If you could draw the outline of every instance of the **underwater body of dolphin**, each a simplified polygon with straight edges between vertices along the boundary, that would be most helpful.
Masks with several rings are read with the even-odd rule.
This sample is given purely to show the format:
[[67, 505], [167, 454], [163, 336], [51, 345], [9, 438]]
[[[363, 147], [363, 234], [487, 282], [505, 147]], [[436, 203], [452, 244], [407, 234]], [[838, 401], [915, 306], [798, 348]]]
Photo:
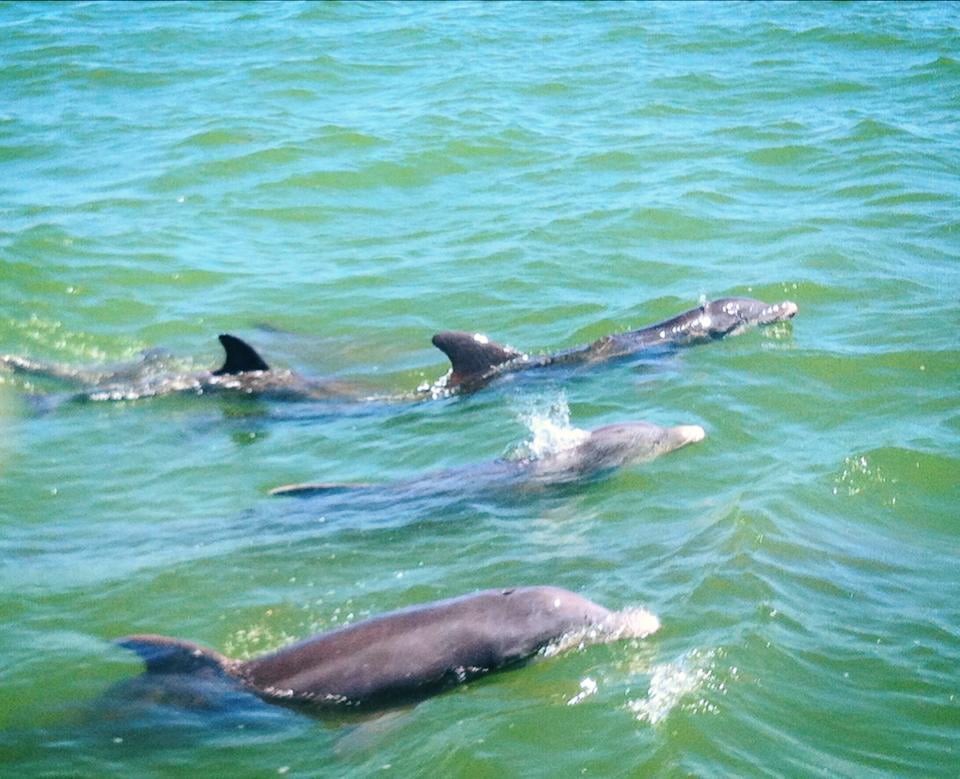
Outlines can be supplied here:
[[516, 665], [551, 646], [562, 648], [567, 637], [576, 642], [603, 642], [648, 636], [660, 627], [656, 616], [640, 608], [613, 612], [565, 589], [545, 586], [486, 591], [391, 612], [315, 636], [251, 660], [234, 660], [188, 641], [152, 635], [136, 635], [119, 639], [117, 643], [138, 653], [144, 659], [148, 675], [158, 678], [168, 675], [172, 684], [182, 684], [184, 676], [223, 678], [270, 702], [303, 706], [383, 708], [417, 701], [482, 675]]
[[271, 490], [269, 494], [285, 496], [307, 496], [353, 489], [391, 488], [399, 493], [409, 492], [415, 495], [425, 491], [433, 494], [447, 489], [456, 494], [484, 489], [494, 486], [543, 487], [568, 483], [631, 464], [646, 462], [687, 445], [704, 440], [705, 432], [699, 425], [682, 425], [666, 428], [646, 421], [632, 421], [600, 427], [592, 431], [574, 431], [579, 435], [571, 445], [541, 457], [512, 460], [501, 459], [485, 465], [454, 468], [392, 485], [334, 483], [306, 483], [285, 485]]
[[664, 321], [633, 331], [605, 336], [589, 344], [551, 354], [531, 355], [489, 340], [486, 336], [458, 331], [447, 331], [434, 334], [432, 341], [451, 361], [451, 370], [433, 386], [432, 391], [435, 395], [475, 391], [504, 374], [553, 365], [583, 364], [610, 360], [650, 349], [675, 347], [737, 334], [753, 326], [770, 324], [790, 319], [798, 313], [798, 306], [791, 301], [771, 304], [748, 298], [724, 298], [702, 305]]
[[225, 361], [219, 369], [177, 373], [162, 370], [158, 351], [150, 352], [140, 363], [117, 370], [87, 370], [43, 363], [12, 355], [0, 355], [0, 364], [16, 371], [42, 376], [69, 383], [84, 385], [82, 391], [71, 397], [83, 400], [128, 400], [180, 393], [201, 394], [227, 392], [268, 397], [279, 400], [310, 400], [340, 398], [350, 395], [348, 389], [334, 381], [308, 379], [288, 370], [271, 368], [252, 346], [234, 335], [220, 334], [219, 340], [225, 351]]

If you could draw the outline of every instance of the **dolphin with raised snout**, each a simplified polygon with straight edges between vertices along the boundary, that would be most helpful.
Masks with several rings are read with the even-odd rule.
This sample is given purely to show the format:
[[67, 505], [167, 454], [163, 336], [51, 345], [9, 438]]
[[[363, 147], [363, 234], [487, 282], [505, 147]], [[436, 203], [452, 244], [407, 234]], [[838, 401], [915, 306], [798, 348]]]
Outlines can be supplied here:
[[769, 304], [751, 298], [731, 297], [709, 302], [664, 321], [633, 331], [605, 336], [589, 344], [551, 354], [531, 355], [492, 341], [483, 335], [459, 331], [446, 331], [435, 334], [431, 340], [451, 361], [451, 370], [435, 384], [431, 391], [436, 395], [477, 390], [504, 374], [553, 365], [583, 364], [610, 360], [651, 349], [675, 347], [738, 334], [751, 327], [789, 320], [797, 314], [798, 306], [791, 301]]
[[225, 361], [219, 369], [177, 373], [163, 370], [163, 356], [157, 351], [150, 351], [140, 363], [113, 370], [98, 370], [74, 368], [61, 365], [43, 363], [14, 355], [0, 355], [0, 364], [16, 371], [45, 377], [82, 386], [81, 391], [71, 397], [82, 400], [128, 400], [180, 393], [204, 394], [226, 392], [268, 397], [280, 400], [308, 400], [348, 397], [351, 391], [333, 380], [308, 379], [290, 370], [272, 368], [250, 344], [231, 334], [220, 334], [219, 340], [225, 352]]
[[538, 586], [485, 591], [399, 610], [320, 634], [248, 661], [232, 659], [188, 641], [152, 635], [134, 635], [119, 639], [117, 643], [138, 653], [146, 662], [146, 672], [157, 680], [168, 674], [172, 684], [182, 684], [185, 676], [195, 676], [199, 680], [213, 676], [229, 681], [269, 702], [330, 708], [341, 707], [385, 708], [417, 701], [482, 675], [522, 663], [549, 646], [564, 647], [568, 638], [575, 644], [645, 637], [660, 628], [657, 617], [641, 608], [613, 612], [574, 593], [557, 587]]
[[359, 483], [327, 482], [289, 484], [271, 489], [269, 494], [285, 496], [306, 496], [380, 487], [418, 494], [422, 492], [439, 493], [447, 489], [457, 495], [469, 490], [483, 490], [495, 486], [537, 487], [569, 483], [632, 464], [646, 462], [687, 445], [704, 440], [705, 430], [698, 425], [682, 425], [665, 428], [647, 421], [630, 421], [600, 427], [590, 431], [574, 431], [580, 434], [570, 445], [539, 457], [530, 457], [513, 460], [501, 459], [484, 465], [455, 468], [427, 474], [410, 480], [388, 485]]

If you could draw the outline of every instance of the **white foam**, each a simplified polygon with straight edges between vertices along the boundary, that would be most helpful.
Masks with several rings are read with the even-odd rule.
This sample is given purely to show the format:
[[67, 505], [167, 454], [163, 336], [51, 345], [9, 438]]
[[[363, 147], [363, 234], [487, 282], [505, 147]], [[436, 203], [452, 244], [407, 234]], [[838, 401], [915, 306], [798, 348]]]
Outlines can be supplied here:
[[589, 437], [589, 432], [572, 426], [570, 422], [570, 411], [565, 395], [562, 393], [548, 402], [543, 399], [533, 401], [529, 406], [518, 413], [518, 419], [527, 427], [532, 437], [518, 448], [515, 455], [523, 459], [542, 459], [579, 445]]
[[[693, 650], [686, 653], [674, 662], [657, 665], [653, 668], [648, 692], [646, 698], [630, 700], [627, 705], [639, 721], [645, 721], [655, 725], [665, 719], [674, 708], [685, 698], [695, 693], [705, 685], [711, 685], [716, 650]], [[702, 699], [698, 699], [693, 706], [699, 710], [712, 710], [712, 705]]]
[[590, 677], [585, 677], [580, 683], [580, 692], [573, 696], [567, 701], [567, 705], [576, 705], [580, 703], [589, 696], [593, 695], [597, 692], [598, 688], [597, 682]]

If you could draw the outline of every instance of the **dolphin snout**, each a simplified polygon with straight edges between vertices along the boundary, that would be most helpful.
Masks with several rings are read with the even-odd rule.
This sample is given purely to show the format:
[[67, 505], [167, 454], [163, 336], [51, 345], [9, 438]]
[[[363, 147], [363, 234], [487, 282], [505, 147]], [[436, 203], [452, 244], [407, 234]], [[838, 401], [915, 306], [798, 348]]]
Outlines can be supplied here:
[[682, 425], [675, 428], [680, 435], [684, 444], [700, 442], [705, 438], [705, 431], [700, 425]]
[[799, 309], [798, 305], [792, 301], [785, 301], [781, 303], [782, 315], [782, 319], [789, 319], [794, 317], [798, 313]]

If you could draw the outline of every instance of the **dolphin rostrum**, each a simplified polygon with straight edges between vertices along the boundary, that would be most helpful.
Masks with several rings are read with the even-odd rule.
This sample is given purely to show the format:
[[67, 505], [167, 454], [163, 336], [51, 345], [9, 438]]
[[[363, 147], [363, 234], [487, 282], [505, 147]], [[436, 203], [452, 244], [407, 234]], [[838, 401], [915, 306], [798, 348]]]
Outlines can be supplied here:
[[188, 641], [152, 635], [135, 635], [119, 639], [117, 643], [138, 653], [145, 661], [147, 674], [160, 678], [167, 674], [172, 684], [182, 683], [184, 676], [195, 676], [198, 681], [217, 677], [239, 686], [269, 702], [329, 708], [344, 707], [383, 708], [417, 701], [484, 674], [520, 664], [540, 652], [588, 643], [645, 637], [660, 628], [656, 616], [641, 608], [613, 612], [565, 589], [547, 586], [484, 591], [398, 610], [324, 633], [247, 661], [232, 659]]
[[633, 331], [605, 336], [592, 343], [551, 354], [531, 355], [491, 341], [485, 335], [456, 331], [446, 331], [435, 334], [432, 339], [433, 344], [447, 355], [451, 363], [451, 370], [435, 384], [431, 391], [435, 395], [474, 391], [484, 386], [499, 376], [513, 372], [552, 365], [601, 362], [659, 347], [668, 348], [735, 335], [755, 325], [765, 325], [794, 318], [799, 308], [793, 301], [770, 304], [748, 298], [731, 297], [709, 302], [664, 321]]
[[148, 352], [144, 359], [134, 365], [112, 370], [87, 370], [40, 362], [13, 355], [0, 355], [0, 363], [15, 371], [42, 376], [82, 386], [81, 391], [73, 398], [87, 400], [127, 400], [179, 393], [206, 393], [229, 392], [268, 397], [281, 400], [307, 400], [345, 397], [349, 391], [335, 381], [308, 379], [289, 370], [271, 368], [252, 346], [236, 336], [221, 333], [219, 340], [225, 352], [225, 361], [218, 369], [176, 373], [164, 370], [162, 354], [158, 351]]
[[352, 489], [365, 489], [373, 487], [391, 487], [401, 492], [408, 491], [416, 494], [426, 491], [434, 494], [448, 489], [455, 494], [497, 486], [537, 487], [569, 483], [632, 464], [646, 462], [691, 443], [702, 441], [706, 434], [700, 425], [682, 425], [666, 428], [646, 421], [631, 421], [599, 427], [591, 431], [572, 430], [574, 437], [570, 444], [540, 457], [526, 457], [514, 460], [502, 459], [480, 466], [461, 467], [433, 473], [393, 485], [333, 482], [291, 484], [273, 488], [269, 494], [285, 496], [305, 496], [336, 493]]

